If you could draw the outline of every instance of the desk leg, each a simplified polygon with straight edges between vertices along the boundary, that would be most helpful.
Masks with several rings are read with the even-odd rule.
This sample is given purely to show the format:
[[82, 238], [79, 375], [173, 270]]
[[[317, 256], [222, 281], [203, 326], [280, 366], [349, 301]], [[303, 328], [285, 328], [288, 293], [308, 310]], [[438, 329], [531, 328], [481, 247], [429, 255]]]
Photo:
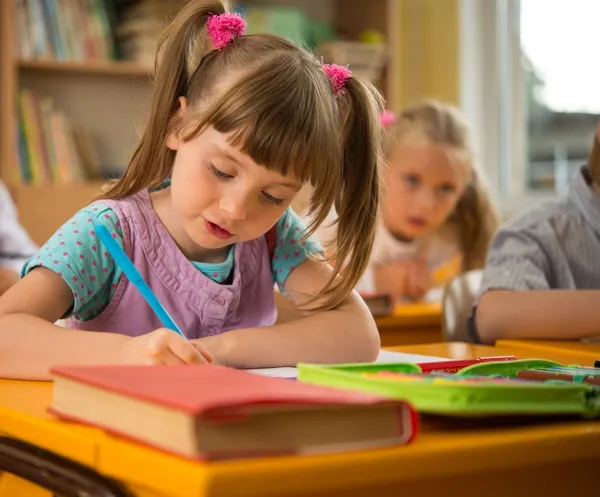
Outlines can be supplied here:
[[115, 482], [106, 478], [89, 468], [46, 450], [25, 442], [0, 435], [0, 472], [6, 472], [37, 485], [63, 497], [79, 497], [83, 495], [91, 497], [130, 497], [132, 495]]

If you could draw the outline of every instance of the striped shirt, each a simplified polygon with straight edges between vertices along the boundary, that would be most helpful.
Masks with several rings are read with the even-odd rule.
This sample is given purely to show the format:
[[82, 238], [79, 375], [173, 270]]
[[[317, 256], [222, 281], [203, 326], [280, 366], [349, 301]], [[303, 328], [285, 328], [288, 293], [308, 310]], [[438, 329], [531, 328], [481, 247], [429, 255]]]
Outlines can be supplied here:
[[478, 302], [482, 295], [491, 290], [507, 290], [514, 291], [556, 289], [600, 289], [600, 196], [592, 187], [588, 169], [584, 166], [574, 176], [567, 196], [516, 216], [501, 227], [494, 237], [488, 255], [481, 288], [469, 321], [469, 328], [472, 340], [479, 342], [474, 318]]

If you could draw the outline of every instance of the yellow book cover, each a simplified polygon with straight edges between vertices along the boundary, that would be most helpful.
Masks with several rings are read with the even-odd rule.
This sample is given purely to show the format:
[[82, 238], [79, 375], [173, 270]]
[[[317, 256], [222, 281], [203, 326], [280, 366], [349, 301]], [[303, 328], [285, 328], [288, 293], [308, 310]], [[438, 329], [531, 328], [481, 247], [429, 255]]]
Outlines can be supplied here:
[[36, 120], [36, 113], [34, 107], [34, 102], [32, 94], [29, 90], [21, 90], [19, 94], [19, 104], [21, 115], [23, 122], [23, 128], [29, 161], [30, 182], [34, 185], [39, 185], [43, 183], [43, 170], [41, 153], [39, 149], [39, 129]]

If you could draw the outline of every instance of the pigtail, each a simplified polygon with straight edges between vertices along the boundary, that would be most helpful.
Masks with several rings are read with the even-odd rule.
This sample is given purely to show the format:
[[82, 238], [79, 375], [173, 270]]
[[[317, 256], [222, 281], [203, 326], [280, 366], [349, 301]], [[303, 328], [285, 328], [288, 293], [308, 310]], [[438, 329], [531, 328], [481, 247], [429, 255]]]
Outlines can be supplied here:
[[336, 223], [336, 238], [332, 255], [334, 266], [333, 276], [321, 293], [328, 300], [321, 308], [330, 309], [338, 305], [356, 286], [367, 267], [375, 236], [377, 215], [379, 204], [379, 169], [382, 162], [382, 128], [378, 118], [384, 107], [382, 97], [373, 84], [361, 78], [352, 77], [347, 80], [345, 91], [335, 98], [344, 99], [339, 106], [346, 106], [346, 116], [342, 131], [342, 184], [335, 202], [335, 209], [338, 216]]
[[[129, 165], [121, 179], [105, 194], [104, 198], [120, 199], [131, 195], [142, 189], [158, 185], [169, 176], [175, 155], [166, 145], [166, 139], [177, 125], [177, 112], [179, 108], [179, 97], [185, 96], [189, 81], [203, 56], [211, 49], [207, 42], [205, 26], [211, 14], [219, 15], [227, 11], [228, 5], [225, 1], [195, 2], [186, 3], [162, 34], [159, 40], [153, 82], [153, 95], [147, 122], [140, 141], [132, 156]], [[153, 165], [153, 175], [148, 174], [148, 163]]]
[[474, 169], [472, 180], [459, 201], [448, 223], [455, 225], [458, 236], [458, 240], [463, 256], [463, 270], [479, 269], [484, 266], [490, 243], [499, 223], [499, 216], [482, 181]]

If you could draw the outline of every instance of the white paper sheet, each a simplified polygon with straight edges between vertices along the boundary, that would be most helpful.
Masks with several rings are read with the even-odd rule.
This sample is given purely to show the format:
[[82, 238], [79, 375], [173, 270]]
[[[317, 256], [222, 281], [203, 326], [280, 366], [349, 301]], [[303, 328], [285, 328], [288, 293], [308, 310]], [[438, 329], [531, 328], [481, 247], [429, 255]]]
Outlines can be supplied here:
[[[375, 362], [380, 363], [421, 363], [434, 362], [448, 360], [448, 358], [413, 354], [408, 354], [384, 350], [381, 350], [379, 356]], [[281, 367], [279, 368], [248, 369], [248, 371], [266, 376], [284, 378], [296, 378], [296, 367]]]

